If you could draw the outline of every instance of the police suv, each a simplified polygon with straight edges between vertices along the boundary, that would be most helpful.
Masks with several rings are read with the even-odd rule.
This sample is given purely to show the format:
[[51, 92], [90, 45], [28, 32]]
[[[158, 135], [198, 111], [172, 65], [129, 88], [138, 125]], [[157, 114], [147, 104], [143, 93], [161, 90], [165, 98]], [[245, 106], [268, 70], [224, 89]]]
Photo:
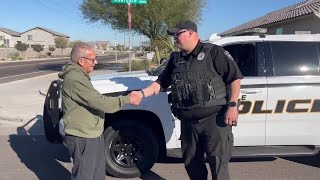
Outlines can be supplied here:
[[[233, 130], [235, 147], [233, 153], [233, 157], [282, 156], [291, 156], [314, 155], [319, 152], [320, 144], [320, 68], [319, 64], [320, 48], [320, 35], [262, 35], [258, 36], [240, 36], [226, 37], [212, 36], [208, 42], [223, 46], [233, 57], [245, 77], [241, 83], [239, 114], [239, 123]], [[113, 114], [106, 114], [105, 131], [104, 130], [106, 153], [106, 172], [114, 176], [123, 178], [140, 176], [143, 172], [150, 169], [159, 158], [168, 155], [178, 155], [181, 146], [180, 139], [180, 121], [173, 116], [168, 98], [169, 91], [153, 96], [144, 98], [139, 106], [126, 105], [121, 111]], [[157, 68], [146, 72], [138, 71], [96, 76], [92, 78], [92, 84], [100, 92], [108, 96], [115, 96], [127, 94], [134, 90], [138, 90], [144, 88], [154, 81], [166, 66], [166, 60]], [[63, 123], [59, 123], [62, 116], [60, 95], [61, 81], [57, 80], [52, 82], [47, 95], [44, 106], [44, 126], [47, 138], [50, 142], [61, 143], [63, 136]]]

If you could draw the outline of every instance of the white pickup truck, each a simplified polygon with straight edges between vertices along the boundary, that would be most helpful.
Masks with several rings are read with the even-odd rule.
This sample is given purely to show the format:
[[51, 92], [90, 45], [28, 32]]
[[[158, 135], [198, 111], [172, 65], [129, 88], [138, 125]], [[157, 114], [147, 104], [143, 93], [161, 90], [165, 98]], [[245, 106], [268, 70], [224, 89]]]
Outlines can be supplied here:
[[[223, 46], [233, 57], [245, 77], [241, 83], [239, 118], [238, 126], [233, 128], [235, 146], [232, 157], [273, 156], [290, 156], [313, 155], [319, 153], [320, 143], [320, 73], [319, 69], [320, 35], [261, 35], [257, 36], [211, 37], [209, 42]], [[120, 112], [112, 114], [106, 114], [105, 128], [106, 164], [106, 172], [116, 177], [126, 178], [139, 176], [145, 171], [150, 169], [160, 157], [168, 155], [178, 155], [180, 151], [180, 121], [173, 116], [168, 99], [168, 91], [144, 99], [139, 106], [126, 105]], [[156, 79], [166, 65], [166, 60], [156, 69], [145, 72], [129, 72], [95, 76], [91, 79], [93, 86], [104, 95], [115, 96], [123, 94], [127, 94], [133, 90], [138, 90], [147, 86]], [[61, 117], [61, 101], [60, 94], [61, 80], [52, 81], [44, 105], [44, 126], [47, 138], [50, 142], [61, 143], [63, 136], [63, 123], [59, 123]], [[59, 134], [59, 124], [61, 130]]]

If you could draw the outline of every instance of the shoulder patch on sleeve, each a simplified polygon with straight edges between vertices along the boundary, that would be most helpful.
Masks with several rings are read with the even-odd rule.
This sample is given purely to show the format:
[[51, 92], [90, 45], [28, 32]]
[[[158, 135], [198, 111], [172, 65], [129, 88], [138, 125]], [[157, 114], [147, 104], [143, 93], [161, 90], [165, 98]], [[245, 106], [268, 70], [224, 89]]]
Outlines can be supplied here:
[[229, 59], [234, 61], [233, 57], [231, 55], [228, 51], [224, 51], [224, 53], [228, 58]]

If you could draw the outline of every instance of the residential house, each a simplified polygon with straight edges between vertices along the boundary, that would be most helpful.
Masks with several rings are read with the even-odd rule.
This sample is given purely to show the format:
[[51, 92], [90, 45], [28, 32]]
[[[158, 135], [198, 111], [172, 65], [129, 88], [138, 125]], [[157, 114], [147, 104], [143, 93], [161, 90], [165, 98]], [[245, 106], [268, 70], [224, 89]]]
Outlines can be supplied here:
[[54, 39], [57, 37], [61, 37], [68, 38], [69, 40], [69, 36], [66, 35], [46, 28], [38, 27], [36, 27], [21, 33], [21, 40], [22, 42], [27, 44], [30, 46], [34, 45], [35, 44], [40, 44], [45, 48], [53, 47], [55, 46]]
[[228, 36], [243, 35], [262, 32], [260, 31], [266, 28], [266, 34], [273, 34], [271, 35], [280, 34], [313, 34], [320, 33], [320, 0], [306, 0], [304, 1], [285, 8], [269, 13], [264, 16], [258, 18], [226, 31], [217, 35], [224, 36]]
[[10, 47], [14, 47], [14, 46], [16, 43], [21, 41], [21, 37], [19, 32], [14, 31], [10, 29], [4, 28], [0, 28], [0, 46]]
[[94, 48], [94, 49], [99, 50], [109, 50], [111, 49], [111, 45], [109, 41], [94, 41], [90, 42], [85, 42], [88, 44]]

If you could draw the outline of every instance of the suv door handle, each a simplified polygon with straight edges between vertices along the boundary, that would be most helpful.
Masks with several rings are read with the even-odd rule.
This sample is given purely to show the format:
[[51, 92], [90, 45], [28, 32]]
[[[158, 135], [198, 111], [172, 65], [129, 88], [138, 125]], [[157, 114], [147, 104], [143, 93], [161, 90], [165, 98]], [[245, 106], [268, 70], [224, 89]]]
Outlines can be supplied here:
[[262, 93], [262, 90], [241, 90], [241, 93], [247, 94], [251, 94]]

